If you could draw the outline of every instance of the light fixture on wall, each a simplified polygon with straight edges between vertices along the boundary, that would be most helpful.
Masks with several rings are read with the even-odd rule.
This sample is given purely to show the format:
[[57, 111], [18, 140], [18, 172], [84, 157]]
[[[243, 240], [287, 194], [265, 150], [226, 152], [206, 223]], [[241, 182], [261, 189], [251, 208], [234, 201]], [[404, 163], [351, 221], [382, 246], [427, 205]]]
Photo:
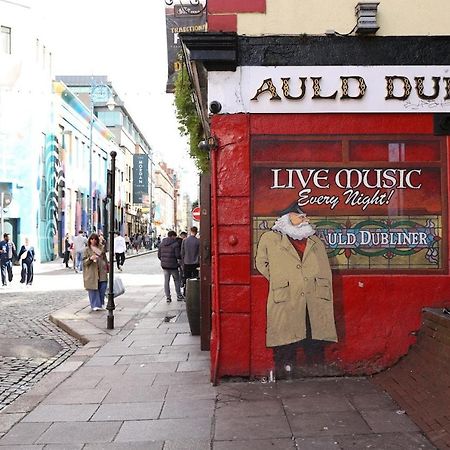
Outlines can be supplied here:
[[356, 29], [355, 30], [357, 34], [374, 34], [378, 31], [379, 27], [377, 24], [377, 9], [380, 2], [358, 2], [355, 8], [355, 12], [357, 19]]
[[214, 150], [218, 148], [218, 142], [216, 137], [212, 136], [209, 137], [199, 142], [198, 146], [199, 150], [207, 152]]

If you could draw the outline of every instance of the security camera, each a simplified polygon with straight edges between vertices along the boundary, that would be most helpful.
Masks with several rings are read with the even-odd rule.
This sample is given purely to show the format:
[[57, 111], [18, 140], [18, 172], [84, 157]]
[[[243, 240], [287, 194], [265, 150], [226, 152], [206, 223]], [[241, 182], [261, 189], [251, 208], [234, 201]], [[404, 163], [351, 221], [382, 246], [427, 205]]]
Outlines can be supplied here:
[[217, 114], [221, 111], [222, 107], [221, 103], [217, 101], [212, 101], [209, 106], [210, 112], [213, 114]]
[[198, 146], [199, 150], [205, 152], [209, 152], [210, 148], [209, 144], [207, 140], [201, 140], [198, 144]]

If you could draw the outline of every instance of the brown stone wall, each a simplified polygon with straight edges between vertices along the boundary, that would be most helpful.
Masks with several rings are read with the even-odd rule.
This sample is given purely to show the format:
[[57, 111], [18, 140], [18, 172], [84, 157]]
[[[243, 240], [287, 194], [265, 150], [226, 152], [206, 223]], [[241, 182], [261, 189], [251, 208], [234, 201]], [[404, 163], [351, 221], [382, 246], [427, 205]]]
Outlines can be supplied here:
[[450, 315], [444, 314], [440, 310], [432, 309], [425, 309], [423, 313], [422, 325], [418, 335], [417, 343], [413, 346], [408, 354], [393, 367], [373, 377], [375, 382], [386, 390], [416, 423], [433, 443], [440, 449], [450, 449]]

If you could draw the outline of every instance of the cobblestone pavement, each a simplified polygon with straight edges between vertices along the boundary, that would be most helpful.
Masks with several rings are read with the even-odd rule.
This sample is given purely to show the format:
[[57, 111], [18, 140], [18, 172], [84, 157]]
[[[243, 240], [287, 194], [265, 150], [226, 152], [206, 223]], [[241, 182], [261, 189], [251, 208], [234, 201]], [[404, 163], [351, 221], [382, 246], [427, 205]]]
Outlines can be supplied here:
[[[38, 265], [32, 287], [20, 285], [20, 267], [14, 267], [14, 280], [5, 288], [0, 289], [0, 411], [10, 404], [55, 368], [65, 361], [81, 345], [79, 341], [67, 334], [49, 320], [48, 315], [84, 297], [88, 303], [86, 292], [83, 288], [82, 275], [65, 268], [59, 261]], [[124, 276], [136, 277], [145, 274], [149, 283], [153, 277], [161, 277], [161, 270], [155, 253], [147, 256], [141, 255], [137, 258], [128, 256], [124, 267]], [[135, 275], [126, 275], [130, 271]], [[132, 284], [131, 278], [128, 284]]]
[[23, 292], [8, 292], [4, 289], [0, 294], [0, 345], [4, 348], [0, 355], [9, 355], [0, 357], [0, 410], [12, 402], [29, 389], [45, 375], [60, 364], [72, 354], [80, 345], [78, 341], [65, 333], [48, 320], [48, 314], [86, 295], [84, 290], [45, 292], [26, 291], [24, 288]]

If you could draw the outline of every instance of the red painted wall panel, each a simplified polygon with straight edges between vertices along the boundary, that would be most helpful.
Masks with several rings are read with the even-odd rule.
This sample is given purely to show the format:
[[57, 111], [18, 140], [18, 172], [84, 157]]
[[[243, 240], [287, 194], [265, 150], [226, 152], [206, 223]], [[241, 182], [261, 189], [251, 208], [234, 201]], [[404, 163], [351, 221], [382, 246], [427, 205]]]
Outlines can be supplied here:
[[220, 295], [221, 303], [220, 305], [221, 311], [228, 313], [250, 313], [250, 285], [220, 285]]
[[221, 346], [219, 370], [219, 376], [233, 375], [236, 376], [248, 376], [250, 371], [250, 316], [247, 314], [225, 314], [221, 314]]
[[410, 134], [433, 134], [433, 114], [308, 114], [284, 114], [272, 115], [252, 114], [250, 134], [296, 134], [303, 135], [326, 134]]
[[238, 226], [219, 226], [219, 250], [220, 254], [250, 254], [250, 231], [248, 226]]
[[235, 14], [231, 15], [227, 14], [228, 15], [216, 15], [208, 14], [208, 32], [233, 32], [237, 31], [237, 15]]
[[217, 157], [218, 195], [230, 197], [237, 196], [250, 196], [250, 172], [248, 115], [241, 114], [230, 116], [213, 116], [212, 123], [213, 133], [218, 140], [219, 145]]
[[[220, 339], [219, 375], [243, 375], [247, 369], [249, 375], [266, 375], [273, 366], [272, 350], [265, 347], [267, 282], [261, 275], [250, 276], [251, 258], [251, 233], [250, 210], [251, 186], [250, 171], [250, 134], [290, 134], [294, 135], [333, 134], [433, 134], [433, 118], [431, 114], [358, 114], [248, 115], [241, 115], [214, 116], [212, 120], [212, 133], [218, 137], [220, 145], [217, 168], [219, 203], [218, 217], [221, 225], [219, 235], [219, 279], [221, 284], [219, 294], [221, 334]], [[419, 328], [421, 309], [426, 306], [439, 307], [450, 302], [450, 277], [446, 275], [345, 275], [333, 273], [333, 284], [335, 312], [339, 342], [328, 346], [326, 350], [326, 361], [348, 374], [374, 373], [391, 365], [408, 351], [409, 346], [415, 341], [414, 332]], [[240, 236], [245, 236], [241, 254], [233, 255], [227, 240], [233, 234], [238, 236], [238, 248], [240, 244]], [[237, 346], [236, 337], [248, 324], [248, 333], [243, 340], [243, 351], [236, 351]], [[213, 330], [213, 348], [217, 349], [215, 340], [217, 335]], [[236, 313], [250, 311], [248, 315], [224, 313], [229, 312]], [[447, 138], [447, 155], [450, 142]], [[448, 184], [442, 188], [448, 190]], [[241, 208], [242, 214], [237, 213]]]
[[219, 277], [220, 283], [227, 284], [249, 284], [250, 280], [250, 255], [219, 255]]
[[[266, 9], [266, 0], [244, 0], [246, 1], [238, 0], [208, 0], [208, 15], [219, 13], [228, 13], [257, 12], [264, 13]], [[208, 21], [210, 20], [208, 17]]]
[[218, 203], [218, 217], [219, 225], [246, 225], [250, 224], [250, 197], [220, 197]]

